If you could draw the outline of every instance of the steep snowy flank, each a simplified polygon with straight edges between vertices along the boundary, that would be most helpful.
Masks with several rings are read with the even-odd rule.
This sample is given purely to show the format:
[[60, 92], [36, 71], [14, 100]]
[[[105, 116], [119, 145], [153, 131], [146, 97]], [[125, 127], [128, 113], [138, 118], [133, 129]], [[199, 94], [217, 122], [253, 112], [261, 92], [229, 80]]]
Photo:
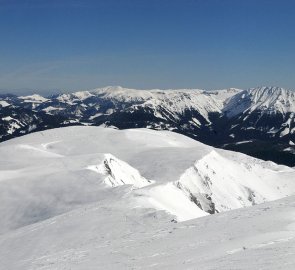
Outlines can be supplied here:
[[254, 111], [263, 111], [270, 114], [275, 113], [280, 113], [284, 115], [289, 112], [295, 112], [295, 93], [292, 91], [277, 87], [260, 87], [256, 88], [252, 88], [248, 90], [243, 91], [237, 94], [230, 99], [227, 104], [223, 110], [230, 118], [241, 113], [250, 113]]
[[[224, 132], [223, 136], [229, 138], [228, 141], [242, 141], [256, 139], [263, 141], [273, 141], [275, 146], [276, 144], [279, 149], [278, 142], [287, 145], [288, 141], [293, 140], [295, 135], [293, 131], [295, 123], [294, 121], [295, 109], [295, 92], [276, 87], [261, 87], [243, 91], [233, 96], [225, 103], [225, 107], [223, 109], [224, 118], [229, 124], [223, 128]], [[293, 160], [292, 155], [284, 158], [286, 160]], [[274, 153], [273, 156], [280, 155], [280, 153]], [[293, 165], [294, 161], [289, 164]]]
[[200, 208], [209, 213], [216, 213], [247, 206], [258, 204], [263, 202], [278, 199], [290, 195], [294, 193], [294, 173], [289, 174], [289, 169], [285, 168], [280, 172], [285, 176], [277, 182], [277, 170], [273, 168], [266, 169], [264, 164], [257, 163], [254, 159], [244, 162], [240, 159], [236, 160], [230, 160], [214, 150], [208, 154], [194, 164], [194, 166], [185, 171], [176, 185], [188, 195]]
[[201, 217], [208, 215], [208, 213], [201, 208], [184, 192], [171, 182], [163, 184], [156, 183], [155, 184], [147, 188], [140, 189], [135, 191], [132, 195], [131, 200], [137, 206], [143, 208], [152, 208], [158, 210], [164, 210], [171, 215], [174, 216], [173, 220], [182, 222], [188, 220]]

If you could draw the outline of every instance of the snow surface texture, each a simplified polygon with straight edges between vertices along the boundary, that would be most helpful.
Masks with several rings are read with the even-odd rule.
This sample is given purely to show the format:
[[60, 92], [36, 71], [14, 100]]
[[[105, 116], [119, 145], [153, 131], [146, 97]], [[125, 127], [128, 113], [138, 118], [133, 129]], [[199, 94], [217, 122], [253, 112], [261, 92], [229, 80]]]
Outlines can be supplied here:
[[[237, 211], [226, 211], [282, 198], [295, 193], [295, 169], [261, 161], [242, 154], [212, 148], [181, 135], [169, 132], [143, 129], [131, 130], [119, 130], [95, 127], [71, 127], [40, 132], [5, 142], [0, 145], [0, 257], [0, 264], [3, 269], [179, 269], [217, 269], [249, 269], [249, 265], [257, 265], [262, 269], [294, 269], [294, 259], [294, 198]], [[217, 215], [207, 215], [218, 212], [225, 212]], [[181, 221], [192, 220], [175, 224], [176, 220]]]
[[236, 210], [180, 223], [169, 222], [169, 218], [165, 213], [139, 209], [128, 210], [120, 204], [107, 205], [93, 204], [20, 229], [0, 237], [0, 257], [2, 269], [11, 270], [36, 269], [48, 270], [57, 269], [86, 270], [101, 269], [106, 270], [129, 269], [195, 269], [210, 270], [214, 269], [223, 270], [235, 269], [244, 270], [254, 269], [269, 270], [293, 270], [295, 265], [295, 222], [294, 218], [295, 196], [285, 199], [248, 208]]

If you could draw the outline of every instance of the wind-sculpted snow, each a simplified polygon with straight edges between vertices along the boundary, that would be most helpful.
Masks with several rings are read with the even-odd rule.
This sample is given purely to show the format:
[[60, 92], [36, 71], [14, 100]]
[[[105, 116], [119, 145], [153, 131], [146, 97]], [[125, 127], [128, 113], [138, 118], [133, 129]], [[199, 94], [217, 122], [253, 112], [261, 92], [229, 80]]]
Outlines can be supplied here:
[[104, 157], [103, 163], [98, 165], [91, 165], [86, 168], [93, 171], [94, 171], [100, 174], [106, 175], [104, 182], [111, 187], [115, 187], [123, 185], [131, 185], [135, 188], [140, 188], [151, 184], [153, 182], [150, 180], [148, 180], [141, 176], [140, 173], [125, 162], [118, 159], [110, 154], [105, 154]]

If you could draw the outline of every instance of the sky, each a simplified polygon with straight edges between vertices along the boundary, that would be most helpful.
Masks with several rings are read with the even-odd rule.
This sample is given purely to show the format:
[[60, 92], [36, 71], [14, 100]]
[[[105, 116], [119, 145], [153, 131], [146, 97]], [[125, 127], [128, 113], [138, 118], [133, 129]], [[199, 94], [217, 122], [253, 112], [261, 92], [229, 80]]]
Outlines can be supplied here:
[[120, 85], [125, 87], [142, 89], [159, 88], [186, 88], [219, 89], [231, 87], [246, 88], [264, 85], [271, 86], [279, 86], [289, 89], [295, 89], [295, 78], [293, 74], [295, 69], [295, 0], [95, 0], [0, 0], [0, 93], [13, 93], [36, 92], [43, 94], [89, 89], [110, 85]]

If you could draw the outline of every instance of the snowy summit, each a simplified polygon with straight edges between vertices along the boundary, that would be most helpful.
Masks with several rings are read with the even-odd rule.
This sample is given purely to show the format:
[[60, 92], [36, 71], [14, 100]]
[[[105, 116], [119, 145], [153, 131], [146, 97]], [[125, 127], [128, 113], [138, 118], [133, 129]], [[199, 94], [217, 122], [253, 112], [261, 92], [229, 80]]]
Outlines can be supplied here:
[[[294, 224], [291, 195], [295, 192], [295, 169], [252, 158], [243, 154], [213, 148], [181, 135], [165, 131], [154, 131], [146, 129], [119, 130], [99, 127], [69, 127], [39, 132], [5, 142], [0, 145], [0, 212], [2, 219], [0, 226], [0, 249], [1, 265], [6, 269], [128, 269], [136, 268], [175, 269], [200, 267], [204, 269], [228, 269], [229, 264], [235, 269], [246, 269], [253, 264], [253, 252], [261, 259], [254, 264], [260, 268], [270, 261], [275, 262], [267, 269], [277, 269], [286, 259], [293, 262], [291, 255], [294, 248]], [[273, 261], [273, 253], [277, 253], [277, 261]], [[262, 227], [270, 233], [261, 233]], [[248, 226], [253, 226], [250, 235]], [[292, 246], [289, 254], [284, 253]]]

